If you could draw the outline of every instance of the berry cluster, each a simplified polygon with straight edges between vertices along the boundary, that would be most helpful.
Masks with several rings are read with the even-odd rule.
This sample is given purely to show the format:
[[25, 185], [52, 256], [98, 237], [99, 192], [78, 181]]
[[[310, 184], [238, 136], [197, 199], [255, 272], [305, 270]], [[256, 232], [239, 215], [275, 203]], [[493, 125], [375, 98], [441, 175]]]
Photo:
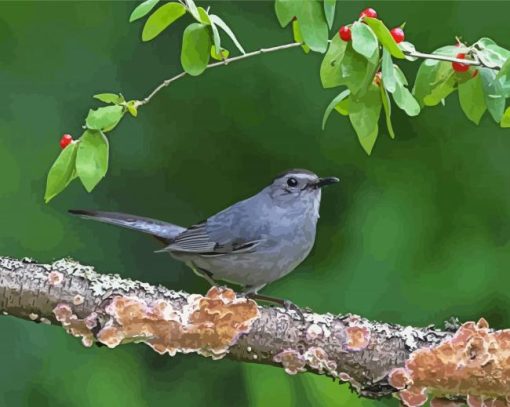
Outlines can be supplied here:
[[[400, 27], [396, 27], [389, 31], [397, 44], [402, 42], [405, 38], [404, 30]], [[351, 32], [350, 25], [345, 26], [341, 26], [339, 30], [339, 34], [340, 38], [344, 41], [350, 41], [352, 38]], [[365, 8], [360, 14], [360, 19], [363, 19], [365, 17], [373, 18], [377, 18], [378, 16], [377, 12], [372, 8]]]

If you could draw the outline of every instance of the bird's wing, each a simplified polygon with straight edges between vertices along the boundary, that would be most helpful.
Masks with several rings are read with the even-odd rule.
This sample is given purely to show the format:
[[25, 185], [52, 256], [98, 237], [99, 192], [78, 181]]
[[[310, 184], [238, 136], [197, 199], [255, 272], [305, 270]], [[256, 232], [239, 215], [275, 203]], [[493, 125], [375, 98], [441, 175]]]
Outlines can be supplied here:
[[213, 223], [203, 222], [189, 228], [175, 238], [172, 243], [165, 248], [166, 251], [170, 251], [191, 253], [203, 255], [221, 255], [233, 253], [239, 254], [252, 252], [264, 239], [244, 239], [233, 236], [231, 230]]

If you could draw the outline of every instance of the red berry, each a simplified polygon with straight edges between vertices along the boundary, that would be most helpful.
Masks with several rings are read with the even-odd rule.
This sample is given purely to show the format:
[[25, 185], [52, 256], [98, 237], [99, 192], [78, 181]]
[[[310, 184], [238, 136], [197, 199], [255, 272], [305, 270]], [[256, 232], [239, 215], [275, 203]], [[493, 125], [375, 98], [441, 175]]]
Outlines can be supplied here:
[[405, 35], [403, 29], [399, 27], [395, 27], [397, 28], [393, 28], [390, 32], [393, 38], [397, 44], [402, 42], [405, 38]]
[[344, 41], [350, 41], [352, 37], [350, 28], [347, 26], [341, 26], [339, 30], [339, 34], [340, 38]]
[[360, 17], [362, 18], [364, 17], [377, 18], [377, 12], [372, 8], [366, 8], [360, 13]]
[[60, 145], [62, 149], [66, 148], [69, 144], [71, 144], [73, 140], [72, 136], [68, 134], [64, 134], [61, 139], [60, 141]]
[[[469, 65], [458, 62], [452, 62], [452, 67], [454, 71], [459, 72], [465, 72], [469, 70]], [[458, 54], [456, 56], [457, 59], [465, 59], [466, 55], [462, 53]]]

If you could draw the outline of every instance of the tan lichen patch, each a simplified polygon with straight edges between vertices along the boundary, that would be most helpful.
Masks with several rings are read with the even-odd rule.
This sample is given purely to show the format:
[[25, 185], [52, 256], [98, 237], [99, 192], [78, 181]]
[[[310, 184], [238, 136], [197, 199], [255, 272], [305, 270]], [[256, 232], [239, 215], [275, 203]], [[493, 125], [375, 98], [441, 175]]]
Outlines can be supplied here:
[[510, 397], [510, 330], [491, 331], [486, 320], [482, 318], [478, 323], [470, 322], [463, 324], [452, 338], [444, 341], [435, 347], [419, 349], [412, 353], [404, 368], [394, 369], [389, 376], [389, 383], [400, 390], [399, 395], [405, 405], [411, 407], [424, 405], [427, 399], [426, 394], [434, 394], [438, 396], [467, 397], [470, 407], [481, 406], [506, 406]]
[[217, 359], [221, 358], [228, 353], [230, 346], [234, 344], [241, 335], [249, 332], [253, 323], [259, 316], [258, 306], [254, 301], [244, 298], [237, 298], [235, 293], [231, 289], [212, 287], [205, 296], [193, 295], [188, 297], [186, 305], [181, 309], [174, 309], [170, 302], [163, 300], [147, 303], [140, 299], [133, 297], [116, 296], [106, 309], [106, 313], [111, 317], [97, 335], [99, 341], [110, 347], [114, 347], [121, 343], [132, 342], [142, 342], [146, 343], [159, 353], [174, 355], [178, 352], [187, 353], [194, 352]]
[[360, 351], [364, 349], [368, 346], [370, 342], [371, 334], [369, 328], [364, 326], [360, 326], [354, 325], [345, 328], [346, 340], [345, 348], [350, 351]]
[[76, 337], [81, 337], [84, 346], [89, 347], [94, 343], [94, 336], [92, 329], [96, 327], [97, 323], [97, 313], [92, 313], [84, 319], [79, 319], [73, 312], [71, 308], [68, 304], [62, 303], [56, 306], [53, 310], [56, 320], [59, 321], [68, 333]]
[[64, 279], [64, 277], [63, 273], [57, 271], [53, 271], [48, 274], [48, 281], [49, 285], [54, 286], [59, 286], [63, 283]]

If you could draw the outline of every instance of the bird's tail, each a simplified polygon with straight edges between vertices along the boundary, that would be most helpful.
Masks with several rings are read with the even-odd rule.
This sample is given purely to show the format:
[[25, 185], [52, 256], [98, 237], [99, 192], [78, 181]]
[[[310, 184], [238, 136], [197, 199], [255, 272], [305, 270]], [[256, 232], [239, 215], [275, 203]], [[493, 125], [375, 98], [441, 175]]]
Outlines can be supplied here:
[[115, 225], [145, 233], [152, 235], [164, 243], [169, 243], [179, 234], [186, 230], [185, 228], [159, 220], [121, 213], [113, 212], [94, 211], [82, 210], [69, 210], [69, 213], [85, 219], [89, 219], [101, 222]]

